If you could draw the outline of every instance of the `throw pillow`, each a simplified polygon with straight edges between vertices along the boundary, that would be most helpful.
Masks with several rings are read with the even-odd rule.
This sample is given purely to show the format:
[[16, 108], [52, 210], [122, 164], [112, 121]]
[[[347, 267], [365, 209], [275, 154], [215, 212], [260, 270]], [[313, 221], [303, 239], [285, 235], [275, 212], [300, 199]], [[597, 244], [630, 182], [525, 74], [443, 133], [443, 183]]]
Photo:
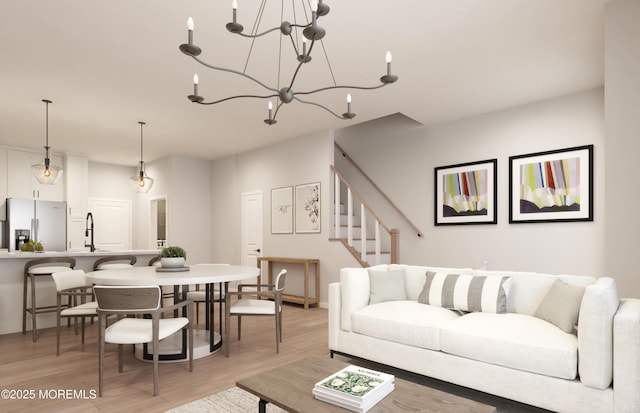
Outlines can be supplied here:
[[572, 333], [577, 323], [582, 300], [585, 291], [584, 287], [567, 284], [557, 278], [552, 284], [542, 301], [536, 310], [534, 316], [549, 322], [555, 325], [566, 333]]
[[368, 270], [370, 279], [370, 295], [369, 304], [374, 304], [389, 301], [406, 300], [405, 275], [404, 269], [387, 271]]
[[508, 287], [510, 283], [510, 276], [476, 276], [468, 274], [450, 274], [427, 271], [425, 284], [421, 293], [418, 298], [418, 302], [442, 307], [454, 310], [496, 313], [506, 313]]

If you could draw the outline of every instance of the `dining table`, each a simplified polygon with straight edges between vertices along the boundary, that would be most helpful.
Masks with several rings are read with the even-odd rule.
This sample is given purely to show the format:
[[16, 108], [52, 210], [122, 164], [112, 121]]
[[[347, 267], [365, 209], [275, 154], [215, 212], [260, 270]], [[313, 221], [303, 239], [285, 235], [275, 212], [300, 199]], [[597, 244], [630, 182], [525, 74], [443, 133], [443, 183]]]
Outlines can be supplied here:
[[[174, 290], [173, 296], [175, 302], [185, 299], [190, 286], [197, 285], [205, 285], [207, 314], [206, 329], [194, 329], [194, 358], [199, 358], [210, 355], [220, 349], [222, 345], [222, 322], [216, 331], [214, 320], [214, 307], [213, 302], [215, 285], [218, 285], [221, 300], [228, 291], [229, 282], [240, 281], [259, 277], [260, 271], [257, 267], [222, 264], [196, 264], [176, 268], [167, 268], [152, 266], [137, 266], [126, 268], [110, 269], [90, 272], [86, 274], [87, 281], [91, 284], [98, 285], [123, 286], [172, 286]], [[159, 349], [161, 362], [187, 360], [187, 335], [184, 331], [181, 335], [175, 335], [162, 341]], [[136, 346], [136, 357], [143, 360], [151, 360], [152, 356], [148, 351], [146, 345]], [[223, 311], [221, 305], [218, 311]]]

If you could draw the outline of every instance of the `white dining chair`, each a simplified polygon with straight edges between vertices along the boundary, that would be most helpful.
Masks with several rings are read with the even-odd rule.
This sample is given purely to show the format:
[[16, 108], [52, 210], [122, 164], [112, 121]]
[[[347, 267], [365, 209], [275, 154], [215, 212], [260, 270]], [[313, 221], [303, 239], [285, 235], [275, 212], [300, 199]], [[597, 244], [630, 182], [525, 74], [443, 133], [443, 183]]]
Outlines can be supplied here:
[[[242, 317], [249, 316], [270, 316], [275, 318], [276, 353], [279, 353], [279, 344], [282, 340], [282, 296], [284, 289], [287, 271], [283, 268], [277, 276], [274, 284], [238, 284], [238, 290], [234, 292], [228, 292], [225, 297], [225, 339], [223, 344], [225, 349], [225, 356], [229, 356], [230, 334], [230, 317], [235, 315], [238, 319], [238, 340], [241, 340], [241, 323]], [[238, 300], [232, 304], [230, 299], [235, 295]], [[251, 289], [249, 292], [247, 288]]]
[[[57, 303], [56, 307], [57, 319], [56, 342], [56, 354], [60, 356], [60, 337], [61, 319], [66, 318], [81, 319], [81, 343], [85, 344], [85, 319], [88, 317], [97, 317], [97, 303], [93, 299], [93, 291], [92, 286], [87, 283], [84, 270], [66, 270], [53, 273], [52, 276], [57, 292]], [[76, 334], [78, 333], [76, 324], [75, 326]], [[63, 300], [66, 301], [63, 305]]]
[[[95, 286], [94, 289], [98, 305], [97, 311], [99, 318], [99, 382], [98, 395], [102, 397], [103, 389], [104, 361], [106, 343], [113, 343], [118, 344], [118, 369], [121, 374], [123, 370], [123, 356], [125, 344], [134, 344], [151, 343], [153, 351], [153, 368], [154, 396], [158, 395], [159, 342], [184, 328], [188, 328], [188, 344], [189, 372], [193, 371], [193, 324], [192, 320], [193, 302], [189, 300], [185, 300], [176, 304], [162, 307], [162, 295], [160, 287], [156, 286]], [[187, 307], [187, 317], [161, 318], [162, 313], [178, 309], [183, 307]], [[107, 327], [106, 322], [107, 315], [119, 315], [119, 320]], [[124, 317], [129, 315], [138, 316], [150, 316], [151, 318]]]

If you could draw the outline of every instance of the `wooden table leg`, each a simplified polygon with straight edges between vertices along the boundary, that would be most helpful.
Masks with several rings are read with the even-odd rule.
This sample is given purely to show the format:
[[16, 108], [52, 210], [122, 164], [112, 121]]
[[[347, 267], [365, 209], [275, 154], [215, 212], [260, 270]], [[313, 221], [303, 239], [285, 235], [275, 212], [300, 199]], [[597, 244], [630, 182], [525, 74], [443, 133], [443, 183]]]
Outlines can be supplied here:
[[268, 403], [268, 401], [261, 399], [259, 401], [258, 412], [261, 413], [266, 413], [266, 407]]

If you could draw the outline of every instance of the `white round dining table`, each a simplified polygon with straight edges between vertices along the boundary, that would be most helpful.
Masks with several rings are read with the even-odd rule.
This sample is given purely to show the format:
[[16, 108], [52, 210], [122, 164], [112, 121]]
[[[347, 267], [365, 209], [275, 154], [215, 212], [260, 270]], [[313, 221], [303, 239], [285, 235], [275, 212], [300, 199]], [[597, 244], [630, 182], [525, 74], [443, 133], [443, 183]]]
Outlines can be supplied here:
[[[99, 285], [140, 286], [145, 285], [170, 286], [183, 286], [183, 292], [188, 289], [187, 285], [205, 284], [213, 296], [213, 284], [224, 284], [224, 291], [227, 291], [229, 282], [245, 280], [260, 275], [260, 269], [256, 267], [214, 264], [198, 264], [175, 270], [164, 269], [160, 267], [146, 266], [102, 270], [87, 273], [86, 278], [88, 283]], [[194, 330], [194, 358], [204, 357], [218, 350], [222, 344], [222, 337], [219, 331], [215, 331], [213, 320], [213, 302], [208, 303], [211, 319], [208, 331], [199, 329]], [[177, 335], [164, 339], [160, 346], [160, 361], [174, 361], [186, 359], [186, 334], [182, 334], [182, 338]], [[150, 356], [144, 346], [137, 346], [136, 357], [148, 360]]]

